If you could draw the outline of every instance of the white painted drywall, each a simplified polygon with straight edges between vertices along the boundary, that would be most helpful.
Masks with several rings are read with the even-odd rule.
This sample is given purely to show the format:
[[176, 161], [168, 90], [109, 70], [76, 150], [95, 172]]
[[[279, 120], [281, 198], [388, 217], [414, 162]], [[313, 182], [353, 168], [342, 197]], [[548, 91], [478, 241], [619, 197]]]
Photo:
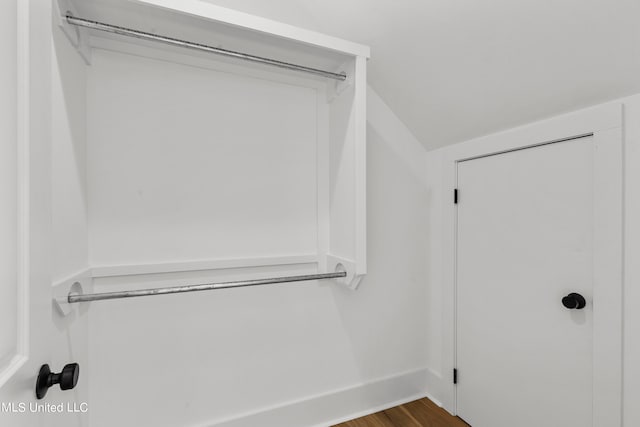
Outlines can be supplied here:
[[94, 267], [106, 265], [145, 264], [213, 259], [230, 259], [315, 254], [317, 249], [317, 168], [316, 149], [317, 91], [312, 88], [274, 82], [198, 67], [95, 49], [89, 70], [87, 86], [88, 112], [88, 191], [90, 264]]
[[[623, 393], [623, 421], [625, 427], [632, 427], [640, 425], [640, 409], [637, 404], [640, 397], [640, 369], [636, 361], [640, 359], [640, 337], [638, 330], [640, 315], [635, 308], [640, 302], [640, 288], [636, 285], [640, 280], [640, 265], [637, 261], [640, 250], [640, 202], [640, 94], [614, 101], [624, 103], [625, 172], [625, 248], [624, 308]], [[442, 203], [449, 200], [446, 196], [452, 189], [443, 188], [442, 173], [442, 159], [449, 147], [428, 152], [426, 161], [427, 177], [427, 190], [429, 195], [427, 233], [430, 237], [427, 263], [430, 267], [427, 284], [427, 292], [429, 297], [426, 301], [430, 320], [427, 325], [428, 359], [428, 370], [434, 374], [429, 379], [428, 390], [437, 398], [442, 398], [441, 389], [445, 381], [450, 381], [450, 375], [442, 369], [443, 329], [451, 327], [448, 319], [443, 319], [441, 306], [442, 290]]]
[[[428, 209], [422, 168], [425, 154], [422, 147], [371, 89], [368, 93], [368, 230], [369, 272], [356, 292], [328, 283], [294, 284], [186, 295], [95, 303], [91, 305], [90, 344], [91, 426], [207, 426], [224, 422], [226, 426], [269, 425], [275, 419], [302, 426], [301, 420], [320, 425], [401, 400], [421, 396], [425, 392], [422, 379], [427, 355], [424, 327], [429, 314], [425, 311], [427, 266], [423, 257], [428, 245], [424, 219]], [[97, 290], [108, 288], [109, 282], [97, 281]], [[289, 407], [302, 411], [296, 419]]]

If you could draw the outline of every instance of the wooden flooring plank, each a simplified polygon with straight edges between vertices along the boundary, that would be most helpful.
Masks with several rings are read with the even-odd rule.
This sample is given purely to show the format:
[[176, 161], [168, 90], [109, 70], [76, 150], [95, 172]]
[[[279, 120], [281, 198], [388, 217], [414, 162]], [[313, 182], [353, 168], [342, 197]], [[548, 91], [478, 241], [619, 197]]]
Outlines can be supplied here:
[[422, 427], [420, 423], [405, 409], [400, 406], [391, 408], [384, 411], [384, 413], [392, 422], [394, 426], [413, 427]]
[[396, 425], [391, 422], [388, 417], [381, 412], [379, 412], [368, 416], [360, 418], [342, 423], [334, 427], [396, 427]]
[[420, 423], [421, 427], [448, 427], [448, 424], [443, 424], [441, 414], [438, 413], [436, 405], [432, 408], [418, 401], [413, 401], [402, 406], [411, 413], [414, 418]]
[[424, 398], [364, 417], [342, 423], [333, 427], [468, 427], [470, 426], [457, 417], [452, 416], [447, 412], [428, 399]]
[[423, 427], [469, 427], [466, 423], [457, 417], [452, 416], [447, 412], [428, 399], [420, 399], [420, 400], [407, 403], [408, 404], [402, 405], [411, 413], [413, 417], [421, 423]]

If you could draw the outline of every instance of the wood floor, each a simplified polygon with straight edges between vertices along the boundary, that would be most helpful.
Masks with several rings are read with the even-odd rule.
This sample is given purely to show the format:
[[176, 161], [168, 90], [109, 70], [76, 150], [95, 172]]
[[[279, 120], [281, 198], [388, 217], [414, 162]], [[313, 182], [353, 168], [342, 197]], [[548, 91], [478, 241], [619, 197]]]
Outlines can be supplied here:
[[392, 408], [364, 417], [342, 423], [333, 427], [468, 427], [470, 426], [459, 418], [452, 416], [428, 399], [425, 398]]

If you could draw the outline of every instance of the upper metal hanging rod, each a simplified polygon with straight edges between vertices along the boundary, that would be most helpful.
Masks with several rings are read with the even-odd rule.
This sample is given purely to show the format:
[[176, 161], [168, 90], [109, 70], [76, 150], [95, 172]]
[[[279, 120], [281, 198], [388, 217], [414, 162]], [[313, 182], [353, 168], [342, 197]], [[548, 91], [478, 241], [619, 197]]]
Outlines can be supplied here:
[[181, 293], [222, 289], [229, 288], [244, 287], [284, 283], [325, 279], [342, 278], [346, 277], [347, 272], [335, 272], [333, 273], [328, 273], [282, 277], [262, 279], [204, 284], [150, 289], [122, 291], [105, 293], [89, 294], [69, 294], [67, 298], [67, 303], [75, 303], [114, 299]]
[[155, 34], [127, 28], [81, 18], [67, 14], [66, 19], [68, 23], [73, 25], [106, 32], [147, 40], [156, 41], [175, 46], [198, 50], [248, 61], [316, 75], [343, 81], [347, 78], [346, 73], [336, 73], [323, 70], [285, 62], [235, 51], [224, 49], [203, 44]]

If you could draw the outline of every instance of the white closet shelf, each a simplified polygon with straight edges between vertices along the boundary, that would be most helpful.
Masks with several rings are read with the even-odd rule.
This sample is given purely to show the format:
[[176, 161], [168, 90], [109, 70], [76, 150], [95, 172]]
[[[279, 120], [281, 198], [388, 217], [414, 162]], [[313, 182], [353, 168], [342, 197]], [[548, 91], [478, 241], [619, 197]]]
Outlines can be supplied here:
[[364, 45], [312, 31], [238, 11], [218, 6], [198, 0], [134, 0], [135, 2], [192, 16], [199, 17], [253, 31], [280, 38], [293, 40], [297, 42], [354, 56], [370, 57], [370, 48]]
[[178, 47], [221, 54], [240, 59], [302, 71], [307, 70], [321, 77], [345, 80], [345, 70], [339, 70], [351, 59], [359, 56], [369, 58], [369, 48], [363, 45], [213, 5], [199, 0], [170, 1], [152, 0], [56, 0], [58, 24], [70, 40], [90, 64], [93, 39], [102, 37], [115, 38], [129, 37], [131, 43], [162, 42], [170, 49]]
[[347, 75], [343, 72], [338, 73], [305, 66], [254, 55], [247, 53], [225, 49], [201, 43], [197, 43], [186, 40], [160, 35], [138, 30], [86, 19], [74, 16], [70, 13], [67, 13], [64, 18], [68, 24], [83, 28], [149, 41], [161, 43], [177, 47], [196, 50], [209, 53], [246, 61], [314, 75], [333, 79], [343, 81], [347, 80]]

